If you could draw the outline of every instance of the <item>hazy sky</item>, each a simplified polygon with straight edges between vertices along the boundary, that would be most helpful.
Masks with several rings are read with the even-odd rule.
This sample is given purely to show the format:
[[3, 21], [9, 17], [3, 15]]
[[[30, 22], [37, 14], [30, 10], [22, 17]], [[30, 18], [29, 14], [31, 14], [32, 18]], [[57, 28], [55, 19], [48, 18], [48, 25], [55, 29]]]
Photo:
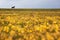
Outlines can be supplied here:
[[15, 6], [17, 8], [60, 8], [60, 0], [0, 0], [0, 8], [12, 8], [10, 7]]

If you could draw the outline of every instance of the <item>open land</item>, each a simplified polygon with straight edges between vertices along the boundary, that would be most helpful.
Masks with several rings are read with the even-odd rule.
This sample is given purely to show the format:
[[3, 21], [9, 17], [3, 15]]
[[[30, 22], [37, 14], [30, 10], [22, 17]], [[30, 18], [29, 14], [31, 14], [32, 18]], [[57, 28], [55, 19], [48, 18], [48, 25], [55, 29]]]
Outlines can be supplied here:
[[60, 40], [60, 9], [0, 9], [0, 40]]

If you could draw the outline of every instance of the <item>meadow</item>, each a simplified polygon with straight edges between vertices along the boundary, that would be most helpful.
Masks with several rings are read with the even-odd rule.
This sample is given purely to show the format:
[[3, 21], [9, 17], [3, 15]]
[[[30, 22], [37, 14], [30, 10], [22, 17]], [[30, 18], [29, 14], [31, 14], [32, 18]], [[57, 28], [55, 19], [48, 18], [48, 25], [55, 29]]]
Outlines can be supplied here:
[[0, 9], [0, 40], [60, 40], [60, 9]]

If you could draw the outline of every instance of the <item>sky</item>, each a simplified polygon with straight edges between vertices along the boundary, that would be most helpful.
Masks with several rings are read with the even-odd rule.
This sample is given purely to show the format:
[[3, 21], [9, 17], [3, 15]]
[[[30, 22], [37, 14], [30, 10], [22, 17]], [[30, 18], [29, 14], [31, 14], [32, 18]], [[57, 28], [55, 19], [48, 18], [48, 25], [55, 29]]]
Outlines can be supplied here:
[[0, 8], [12, 8], [10, 7], [15, 6], [15, 8], [60, 8], [60, 0], [0, 0]]

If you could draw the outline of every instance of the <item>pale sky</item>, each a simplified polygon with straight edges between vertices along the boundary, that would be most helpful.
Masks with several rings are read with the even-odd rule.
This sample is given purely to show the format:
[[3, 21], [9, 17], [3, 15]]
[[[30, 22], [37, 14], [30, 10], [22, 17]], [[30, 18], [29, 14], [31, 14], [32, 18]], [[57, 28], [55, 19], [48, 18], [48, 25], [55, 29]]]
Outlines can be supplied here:
[[15, 8], [60, 8], [60, 0], [0, 0], [0, 8], [12, 8], [10, 7], [15, 6]]

